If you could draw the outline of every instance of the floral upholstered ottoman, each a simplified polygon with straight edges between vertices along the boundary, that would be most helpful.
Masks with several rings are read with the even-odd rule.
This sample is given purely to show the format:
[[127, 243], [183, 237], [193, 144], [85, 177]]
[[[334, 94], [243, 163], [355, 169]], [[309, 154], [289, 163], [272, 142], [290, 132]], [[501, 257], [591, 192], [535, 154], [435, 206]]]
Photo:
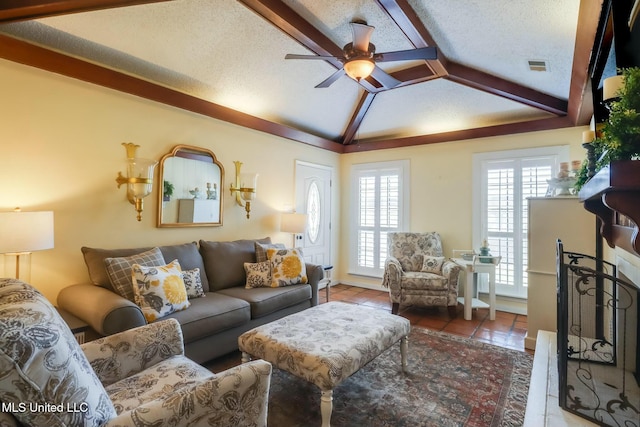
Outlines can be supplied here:
[[407, 337], [410, 331], [410, 322], [405, 318], [382, 311], [357, 305], [338, 302], [329, 302], [291, 315], [248, 331], [238, 338], [239, 348], [242, 352], [243, 362], [249, 361], [251, 357], [263, 359], [270, 362], [276, 367], [287, 371], [318, 386], [321, 391], [322, 427], [329, 427], [332, 408], [332, 399], [333, 389], [340, 383], [397, 342], [401, 341], [402, 368], [406, 369], [407, 357]]

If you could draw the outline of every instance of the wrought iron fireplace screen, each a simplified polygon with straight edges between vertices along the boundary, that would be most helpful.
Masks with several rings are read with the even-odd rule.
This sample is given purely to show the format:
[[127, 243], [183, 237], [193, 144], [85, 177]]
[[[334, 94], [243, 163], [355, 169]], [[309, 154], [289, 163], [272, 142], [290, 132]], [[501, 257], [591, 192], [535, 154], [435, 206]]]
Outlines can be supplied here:
[[563, 251], [562, 241], [557, 241], [558, 309], [558, 336], [559, 401], [561, 408], [603, 425], [620, 426], [640, 426], [640, 367], [638, 351], [639, 336], [638, 319], [638, 287], [617, 276], [615, 265], [588, 255]]

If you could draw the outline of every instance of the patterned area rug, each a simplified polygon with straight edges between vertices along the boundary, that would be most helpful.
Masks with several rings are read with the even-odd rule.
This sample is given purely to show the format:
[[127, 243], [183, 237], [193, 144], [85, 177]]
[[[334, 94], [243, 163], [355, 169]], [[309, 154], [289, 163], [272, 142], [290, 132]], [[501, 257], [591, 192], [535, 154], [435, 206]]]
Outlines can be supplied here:
[[[399, 344], [395, 345], [338, 386], [334, 391], [332, 427], [469, 426], [519, 426], [523, 424], [533, 358], [527, 353], [506, 349], [453, 335], [414, 327], [410, 335], [409, 348], [409, 369], [407, 374], [402, 374]], [[320, 406], [320, 391], [316, 386], [278, 369], [274, 369], [271, 382], [268, 425], [278, 427], [305, 427], [321, 425]]]

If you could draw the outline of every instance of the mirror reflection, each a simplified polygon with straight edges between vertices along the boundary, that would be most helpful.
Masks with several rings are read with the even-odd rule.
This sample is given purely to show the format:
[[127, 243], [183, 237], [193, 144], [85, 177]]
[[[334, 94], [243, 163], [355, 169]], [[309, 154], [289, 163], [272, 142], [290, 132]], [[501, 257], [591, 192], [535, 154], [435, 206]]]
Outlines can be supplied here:
[[221, 226], [222, 222], [223, 191], [221, 187], [224, 177], [224, 170], [211, 151], [203, 148], [182, 145], [178, 145], [161, 159], [159, 170], [159, 182], [163, 184], [159, 191], [158, 212], [158, 227]]

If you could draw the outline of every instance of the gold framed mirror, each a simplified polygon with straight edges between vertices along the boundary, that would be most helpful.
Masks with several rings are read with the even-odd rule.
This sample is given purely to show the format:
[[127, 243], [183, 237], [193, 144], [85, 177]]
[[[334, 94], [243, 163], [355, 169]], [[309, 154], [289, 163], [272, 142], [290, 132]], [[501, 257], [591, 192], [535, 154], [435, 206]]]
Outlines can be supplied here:
[[162, 157], [159, 166], [159, 179], [157, 227], [166, 227], [222, 226], [222, 210], [224, 192], [221, 185], [224, 181], [224, 168], [217, 160], [213, 152], [203, 148], [185, 145], [177, 145], [173, 150]]

